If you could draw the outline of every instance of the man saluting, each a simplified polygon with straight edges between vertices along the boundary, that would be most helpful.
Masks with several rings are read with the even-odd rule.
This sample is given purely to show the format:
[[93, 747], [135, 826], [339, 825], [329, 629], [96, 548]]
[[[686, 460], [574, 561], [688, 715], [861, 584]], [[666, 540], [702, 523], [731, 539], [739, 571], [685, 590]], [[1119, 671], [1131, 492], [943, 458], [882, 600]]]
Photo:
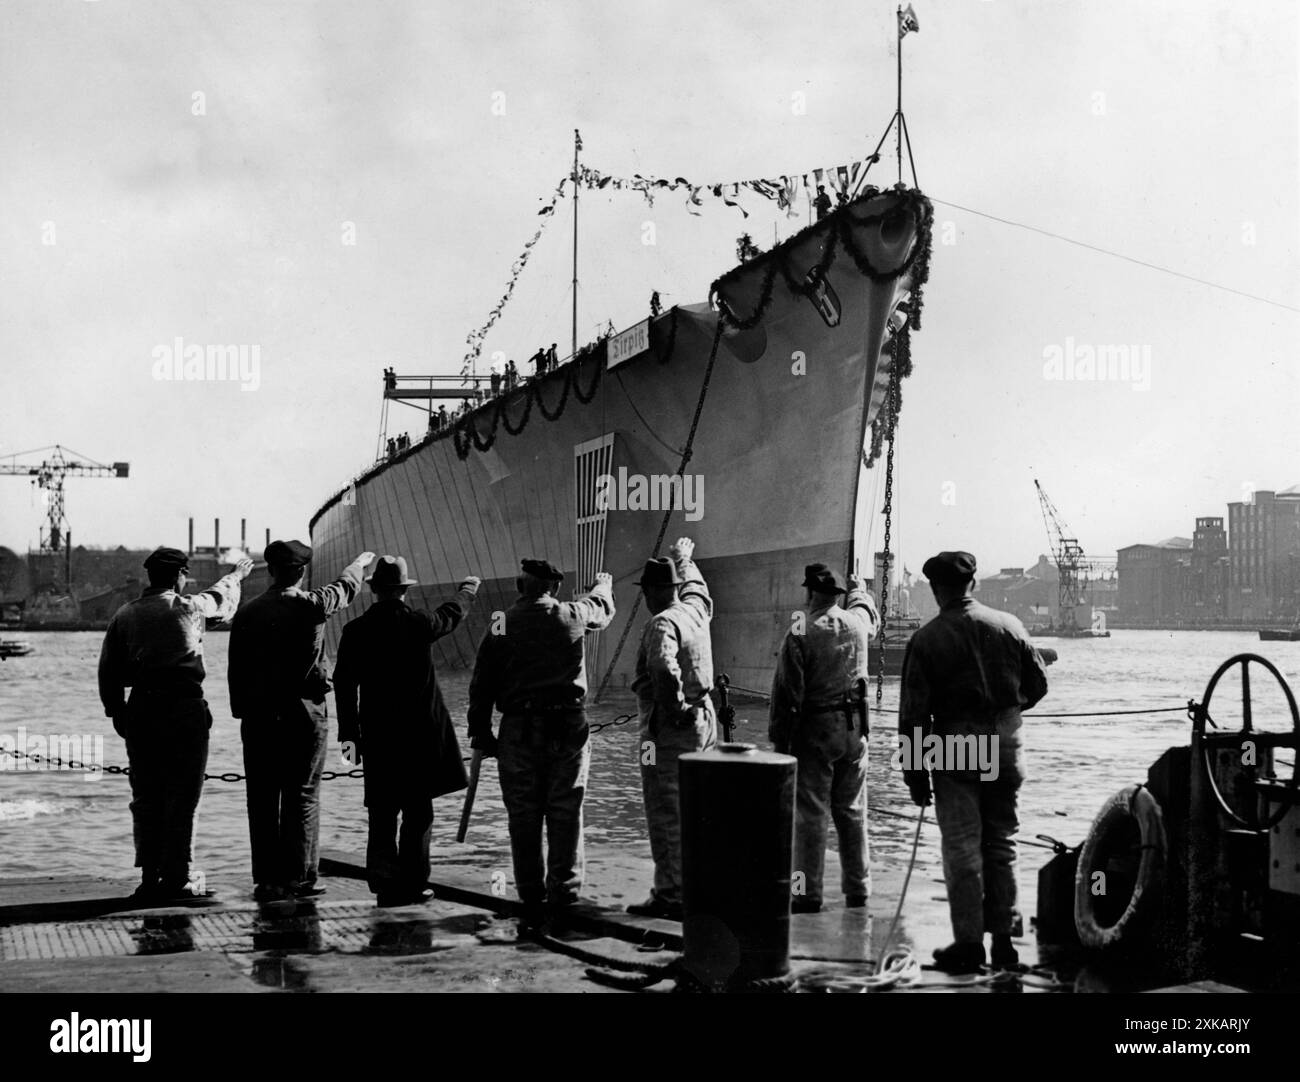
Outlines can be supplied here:
[[[140, 598], [121, 607], [111, 620], [102, 646], [98, 674], [100, 696], [115, 729], [125, 740], [129, 760], [136, 863], [142, 872], [136, 897], [148, 901], [206, 893], [201, 882], [190, 875], [194, 821], [202, 790], [212, 719], [201, 689], [204, 678], [203, 635], [206, 620], [220, 621], [233, 615], [240, 600], [241, 582], [252, 571], [252, 560], [241, 560], [233, 571], [199, 594], [182, 595], [189, 571], [187, 554], [167, 546], [154, 551], [144, 562], [151, 583]], [[131, 687], [130, 701], [125, 699], [125, 687]]]
[[305, 592], [300, 585], [312, 556], [311, 547], [299, 541], [276, 541], [268, 545], [264, 556], [273, 582], [266, 592], [241, 609], [232, 623], [228, 676], [233, 716], [241, 719], [253, 877], [257, 900], [271, 900], [288, 895], [309, 896], [324, 893], [317, 885], [320, 817], [319, 788], [328, 739], [326, 697], [330, 688], [323, 648], [324, 624], [332, 614], [351, 603], [361, 585], [362, 572], [375, 555], [364, 551], [330, 584]]
[[[516, 887], [526, 908], [525, 926], [540, 926], [545, 904], [560, 913], [578, 900], [585, 873], [582, 808], [590, 761], [589, 730], [585, 715], [586, 675], [583, 643], [586, 633], [606, 628], [615, 614], [611, 575], [599, 572], [589, 593], [569, 603], [555, 597], [564, 575], [546, 560], [524, 559], [516, 582], [520, 597], [504, 615], [504, 627], [489, 630], [478, 651], [469, 693], [468, 728], [474, 750], [498, 758], [498, 774], [508, 819]], [[501, 711], [500, 737], [492, 736], [493, 705]], [[542, 850], [542, 827], [546, 827], [548, 847], [544, 868]]]
[[375, 603], [343, 628], [334, 675], [340, 741], [346, 758], [364, 766], [365, 803], [368, 816], [367, 877], [380, 906], [401, 905], [429, 899], [429, 847], [434, 798], [467, 785], [451, 722], [438, 685], [430, 646], [459, 626], [476, 595], [482, 580], [468, 575], [460, 584], [456, 596], [431, 612], [409, 606], [405, 600], [406, 591], [418, 581], [408, 575], [404, 557], [381, 556], [369, 581]]

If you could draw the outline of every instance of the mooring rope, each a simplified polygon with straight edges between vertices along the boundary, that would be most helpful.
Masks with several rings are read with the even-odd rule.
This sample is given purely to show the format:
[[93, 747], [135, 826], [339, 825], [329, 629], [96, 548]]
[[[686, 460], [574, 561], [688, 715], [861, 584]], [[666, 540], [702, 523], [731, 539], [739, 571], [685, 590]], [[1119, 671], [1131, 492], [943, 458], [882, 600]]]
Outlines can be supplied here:
[[[710, 353], [686, 442], [681, 453], [681, 459], [674, 476], [681, 477], [693, 454], [693, 446], [705, 402], [707, 397], [724, 327], [724, 318], [720, 312], [716, 325]], [[593, 698], [594, 702], [598, 703], [614, 671], [632, 629], [643, 598], [639, 590], [609, 664]], [[674, 509], [670, 506], [664, 514], [651, 555], [657, 557], [663, 542]]]

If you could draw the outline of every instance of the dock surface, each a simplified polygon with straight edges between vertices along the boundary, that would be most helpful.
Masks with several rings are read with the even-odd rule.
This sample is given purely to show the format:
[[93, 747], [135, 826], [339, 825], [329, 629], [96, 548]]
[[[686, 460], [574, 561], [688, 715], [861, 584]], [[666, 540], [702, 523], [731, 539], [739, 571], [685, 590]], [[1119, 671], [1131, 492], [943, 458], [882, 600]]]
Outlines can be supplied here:
[[[436, 898], [422, 905], [379, 909], [365, 884], [362, 858], [353, 853], [325, 851], [320, 866], [327, 893], [317, 899], [256, 904], [236, 885], [214, 884], [214, 897], [176, 906], [143, 909], [129, 898], [135, 881], [73, 877], [33, 877], [0, 881], [0, 992], [323, 992], [327, 991], [542, 992], [608, 992], [612, 989], [587, 977], [592, 954], [620, 967], [667, 965], [681, 953], [681, 925], [629, 916], [624, 906], [645, 896], [652, 872], [649, 862], [618, 851], [589, 850], [587, 882], [582, 902], [556, 937], [571, 953], [517, 937], [518, 901], [498, 882], [486, 882], [481, 862], [471, 856], [436, 861], [431, 878]], [[874, 865], [872, 902], [867, 910], [847, 910], [836, 900], [820, 913], [794, 915], [791, 925], [792, 976], [827, 983], [867, 975], [892, 921], [904, 870]], [[943, 884], [914, 878], [894, 946], [910, 948], [922, 962], [949, 939]], [[926, 970], [920, 986], [987, 988], [978, 982]], [[1031, 936], [1018, 942], [1024, 963], [1036, 960]], [[667, 979], [648, 990], [670, 992], [675, 982]]]

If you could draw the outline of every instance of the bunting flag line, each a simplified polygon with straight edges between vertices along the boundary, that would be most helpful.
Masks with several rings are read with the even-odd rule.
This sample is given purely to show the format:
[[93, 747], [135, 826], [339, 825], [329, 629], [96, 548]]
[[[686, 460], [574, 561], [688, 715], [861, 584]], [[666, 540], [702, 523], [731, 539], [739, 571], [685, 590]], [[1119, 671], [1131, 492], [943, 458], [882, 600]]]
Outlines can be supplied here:
[[564, 187], [570, 178], [565, 177], [558, 184], [548, 204], [537, 212], [545, 219], [538, 227], [532, 237], [524, 244], [523, 251], [511, 266], [511, 275], [504, 293], [482, 326], [468, 335], [466, 340], [470, 348], [463, 360], [460, 372], [462, 377], [468, 377], [472, 372], [476, 361], [481, 354], [484, 340], [503, 312], [528, 261], [547, 224], [552, 218], [558, 202], [563, 197]]
[[679, 176], [672, 179], [649, 177], [636, 174], [629, 178], [610, 176], [583, 164], [578, 167], [577, 184], [591, 190], [638, 192], [652, 208], [656, 198], [666, 192], [685, 191], [687, 213], [698, 216], [703, 205], [701, 196], [706, 193], [740, 211], [746, 219], [750, 214], [738, 200], [742, 194], [751, 192], [777, 204], [778, 209], [786, 211], [788, 217], [796, 217], [801, 212], [797, 204], [801, 186], [807, 195], [818, 185], [830, 185], [846, 195], [879, 157], [874, 155], [841, 165], [815, 169], [807, 173], [720, 183], [702, 183]]

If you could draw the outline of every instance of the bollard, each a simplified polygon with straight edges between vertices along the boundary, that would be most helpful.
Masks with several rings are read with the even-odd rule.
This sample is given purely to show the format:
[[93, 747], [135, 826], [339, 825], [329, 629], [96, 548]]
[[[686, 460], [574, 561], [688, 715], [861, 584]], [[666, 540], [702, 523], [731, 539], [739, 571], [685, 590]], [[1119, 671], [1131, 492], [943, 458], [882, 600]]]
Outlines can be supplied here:
[[790, 902], [796, 758], [758, 750], [747, 744], [723, 744], [712, 750], [682, 755], [679, 762], [682, 835], [684, 969], [707, 990], [718, 991], [741, 990], [757, 982], [787, 977], [789, 969]]

